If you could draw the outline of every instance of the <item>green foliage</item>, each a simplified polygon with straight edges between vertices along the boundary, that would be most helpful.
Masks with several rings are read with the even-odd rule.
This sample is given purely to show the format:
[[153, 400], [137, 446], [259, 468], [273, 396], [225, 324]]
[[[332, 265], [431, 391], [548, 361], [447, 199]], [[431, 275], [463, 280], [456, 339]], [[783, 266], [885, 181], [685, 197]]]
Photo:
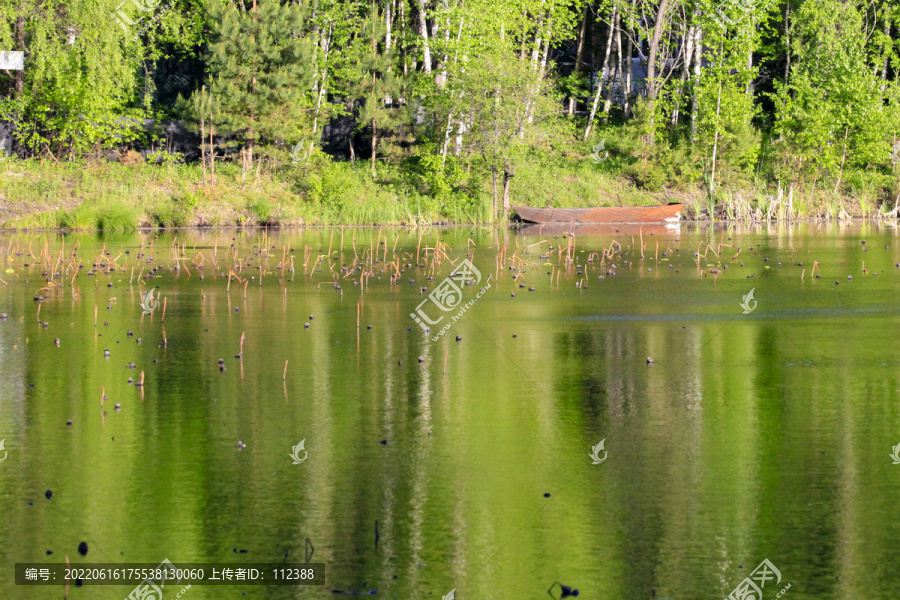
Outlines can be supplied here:
[[853, 4], [832, 0], [805, 2], [798, 10], [792, 30], [798, 62], [788, 85], [778, 86], [777, 105], [779, 116], [774, 130], [782, 137], [781, 150], [805, 161], [807, 168], [823, 169], [836, 176], [850, 165], [863, 167], [871, 163], [888, 166], [889, 156], [889, 140], [896, 139], [900, 125], [897, 121], [897, 81], [881, 82], [870, 75], [877, 68], [866, 46], [866, 38], [859, 34], [864, 29], [863, 16]]
[[435, 153], [433, 149], [427, 146], [410, 159], [408, 166], [408, 172], [413, 185], [423, 194], [436, 197], [440, 200], [448, 199], [454, 192], [458, 192], [465, 183], [465, 173], [458, 160], [452, 157], [443, 166], [441, 156]]
[[360, 105], [357, 111], [357, 117], [360, 128], [366, 127], [370, 129], [373, 141], [372, 169], [374, 173], [379, 141], [386, 151], [385, 143], [395, 137], [398, 131], [411, 123], [412, 117], [409, 106], [400, 101], [409, 83], [409, 78], [402, 76], [394, 66], [396, 62], [396, 49], [385, 50], [380, 42], [384, 36], [383, 14], [373, 6], [368, 19], [364, 22], [361, 34], [357, 39], [359, 45], [355, 50], [355, 61], [346, 73], [348, 96], [351, 101], [357, 101]]
[[[17, 91], [13, 72], [0, 73], [0, 87], [4, 88], [0, 102], [0, 118], [21, 123], [16, 136], [30, 153], [49, 152], [59, 156], [71, 157], [134, 138], [135, 133], [126, 117], [140, 115], [131, 103], [137, 82], [137, 66], [141, 52], [140, 46], [129, 40], [107, 15], [115, 5], [111, 0], [24, 0], [15, 2], [4, 0], [0, 5], [0, 47], [27, 51], [22, 92]], [[20, 34], [25, 46], [16, 41]]]
[[298, 138], [310, 130], [311, 88], [315, 72], [311, 65], [311, 43], [304, 34], [306, 13], [300, 5], [284, 4], [277, 0], [256, 0], [257, 11], [244, 11], [235, 6], [212, 4], [211, 19], [216, 28], [209, 47], [208, 65], [211, 77], [210, 90], [219, 108], [214, 113], [215, 123], [223, 133], [236, 135], [250, 146]]

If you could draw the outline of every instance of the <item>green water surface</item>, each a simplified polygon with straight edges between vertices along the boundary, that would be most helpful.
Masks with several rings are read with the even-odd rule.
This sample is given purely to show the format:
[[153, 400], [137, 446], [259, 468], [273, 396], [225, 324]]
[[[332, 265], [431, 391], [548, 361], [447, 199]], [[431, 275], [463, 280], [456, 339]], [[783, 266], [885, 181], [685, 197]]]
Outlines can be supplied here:
[[[900, 241], [896, 228], [872, 224], [715, 228], [685, 224], [676, 232], [570, 236], [479, 227], [418, 230], [342, 229], [106, 234], [0, 233], [0, 415], [0, 510], [0, 599], [63, 598], [63, 587], [14, 585], [14, 563], [70, 560], [77, 563], [305, 562], [311, 542], [313, 563], [324, 563], [321, 586], [194, 586], [182, 596], [190, 599], [332, 597], [339, 591], [392, 599], [441, 598], [454, 589], [458, 600], [544, 598], [555, 580], [578, 588], [587, 599], [724, 598], [765, 558], [779, 569], [782, 581], [767, 583], [762, 597], [771, 600], [789, 583], [785, 598], [900, 598], [900, 468], [889, 455], [900, 440]], [[484, 292], [437, 342], [431, 339], [450, 318], [427, 298], [468, 254], [481, 279], [462, 289], [462, 306]], [[70, 599], [125, 599], [133, 586], [71, 586]], [[424, 299], [428, 318], [444, 320], [426, 334], [410, 316]], [[139, 301], [154, 286], [163, 300], [152, 314], [144, 314]], [[302, 439], [307, 458], [297, 465], [289, 455]]]

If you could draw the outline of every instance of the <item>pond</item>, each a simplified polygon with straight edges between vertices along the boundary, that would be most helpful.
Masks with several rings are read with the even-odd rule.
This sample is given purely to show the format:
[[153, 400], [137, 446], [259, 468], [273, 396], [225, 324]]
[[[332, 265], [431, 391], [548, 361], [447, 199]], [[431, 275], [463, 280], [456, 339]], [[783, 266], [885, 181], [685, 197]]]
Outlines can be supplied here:
[[[898, 517], [900, 420], [900, 237], [896, 228], [869, 223], [724, 227], [685, 223], [679, 228], [577, 231], [480, 227], [415, 230], [364, 228], [282, 230], [0, 234], [0, 486], [0, 598], [62, 598], [64, 587], [15, 585], [15, 563], [217, 563], [316, 564], [317, 586], [194, 585], [181, 596], [192, 599], [330, 597], [338, 593], [394, 598], [506, 599], [560, 597], [563, 583], [595, 599], [725, 598], [748, 577], [767, 598], [859, 598], [900, 597]], [[113, 600], [127, 597], [135, 585], [77, 586], [72, 581], [68, 597]], [[180, 591], [167, 585], [167, 600]]]

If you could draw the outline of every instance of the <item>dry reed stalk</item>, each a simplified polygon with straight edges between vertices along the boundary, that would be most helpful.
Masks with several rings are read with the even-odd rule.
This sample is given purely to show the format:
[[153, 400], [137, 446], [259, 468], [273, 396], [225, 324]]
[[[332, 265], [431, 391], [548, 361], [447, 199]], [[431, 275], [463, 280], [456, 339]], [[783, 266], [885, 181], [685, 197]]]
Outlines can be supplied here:
[[288, 360], [285, 360], [283, 374], [283, 380], [286, 380], [286, 375], [288, 364]]

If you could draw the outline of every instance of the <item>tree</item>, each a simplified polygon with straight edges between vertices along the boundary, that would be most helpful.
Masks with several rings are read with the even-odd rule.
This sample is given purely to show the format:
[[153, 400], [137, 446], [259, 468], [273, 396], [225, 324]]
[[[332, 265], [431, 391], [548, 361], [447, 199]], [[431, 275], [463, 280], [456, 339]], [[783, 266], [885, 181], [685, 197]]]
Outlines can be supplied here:
[[497, 215], [497, 177], [500, 172], [503, 178], [503, 216], [508, 213], [510, 205], [510, 183], [515, 174], [516, 166], [526, 149], [535, 140], [540, 122], [555, 113], [558, 108], [551, 94], [551, 86], [543, 73], [534, 69], [531, 64], [516, 57], [511, 48], [500, 47], [486, 51], [460, 68], [457, 76], [451, 78], [461, 102], [468, 106], [466, 121], [471, 131], [471, 148], [480, 154], [492, 176], [493, 214]]
[[854, 5], [836, 0], [822, 0], [818, 2], [805, 2], [795, 13], [790, 33], [794, 58], [788, 83], [777, 85], [777, 111], [776, 132], [782, 136], [786, 152], [799, 158], [801, 169], [804, 163], [814, 169], [817, 180], [820, 170], [836, 175], [835, 192], [839, 187], [847, 164], [863, 166], [870, 162], [886, 164], [889, 156], [888, 148], [893, 137], [897, 135], [895, 80], [890, 83], [880, 78], [884, 58], [866, 48], [864, 17]]
[[142, 53], [140, 44], [129, 38], [105, 14], [99, 19], [97, 0], [6, 0], [0, 3], [0, 47], [25, 51], [25, 71], [0, 72], [0, 118], [17, 123], [17, 139], [29, 152], [71, 156], [134, 138], [133, 121], [125, 117], [140, 118], [142, 110], [133, 103], [137, 86], [137, 69]]
[[360, 45], [352, 74], [353, 79], [349, 85], [350, 99], [363, 102], [358, 110], [358, 119], [361, 127], [366, 126], [371, 127], [372, 136], [371, 145], [371, 174], [375, 175], [379, 134], [385, 138], [398, 129], [409, 124], [410, 118], [408, 109], [401, 100], [409, 79], [397, 72], [395, 65], [397, 53], [395, 49], [387, 48], [387, 44], [382, 42], [386, 30], [382, 23], [383, 15], [373, 5], [362, 35], [358, 38]]
[[216, 123], [223, 132], [238, 135], [244, 144], [241, 153], [244, 174], [253, 163], [254, 146], [299, 138], [311, 129], [311, 116], [313, 108], [312, 87], [315, 76], [315, 66], [312, 60], [311, 45], [305, 30], [305, 10], [299, 5], [282, 3], [278, 0], [254, 0], [254, 7], [249, 10], [213, 4], [211, 21], [217, 25], [209, 51], [208, 65], [212, 77], [210, 87], [220, 106]]

